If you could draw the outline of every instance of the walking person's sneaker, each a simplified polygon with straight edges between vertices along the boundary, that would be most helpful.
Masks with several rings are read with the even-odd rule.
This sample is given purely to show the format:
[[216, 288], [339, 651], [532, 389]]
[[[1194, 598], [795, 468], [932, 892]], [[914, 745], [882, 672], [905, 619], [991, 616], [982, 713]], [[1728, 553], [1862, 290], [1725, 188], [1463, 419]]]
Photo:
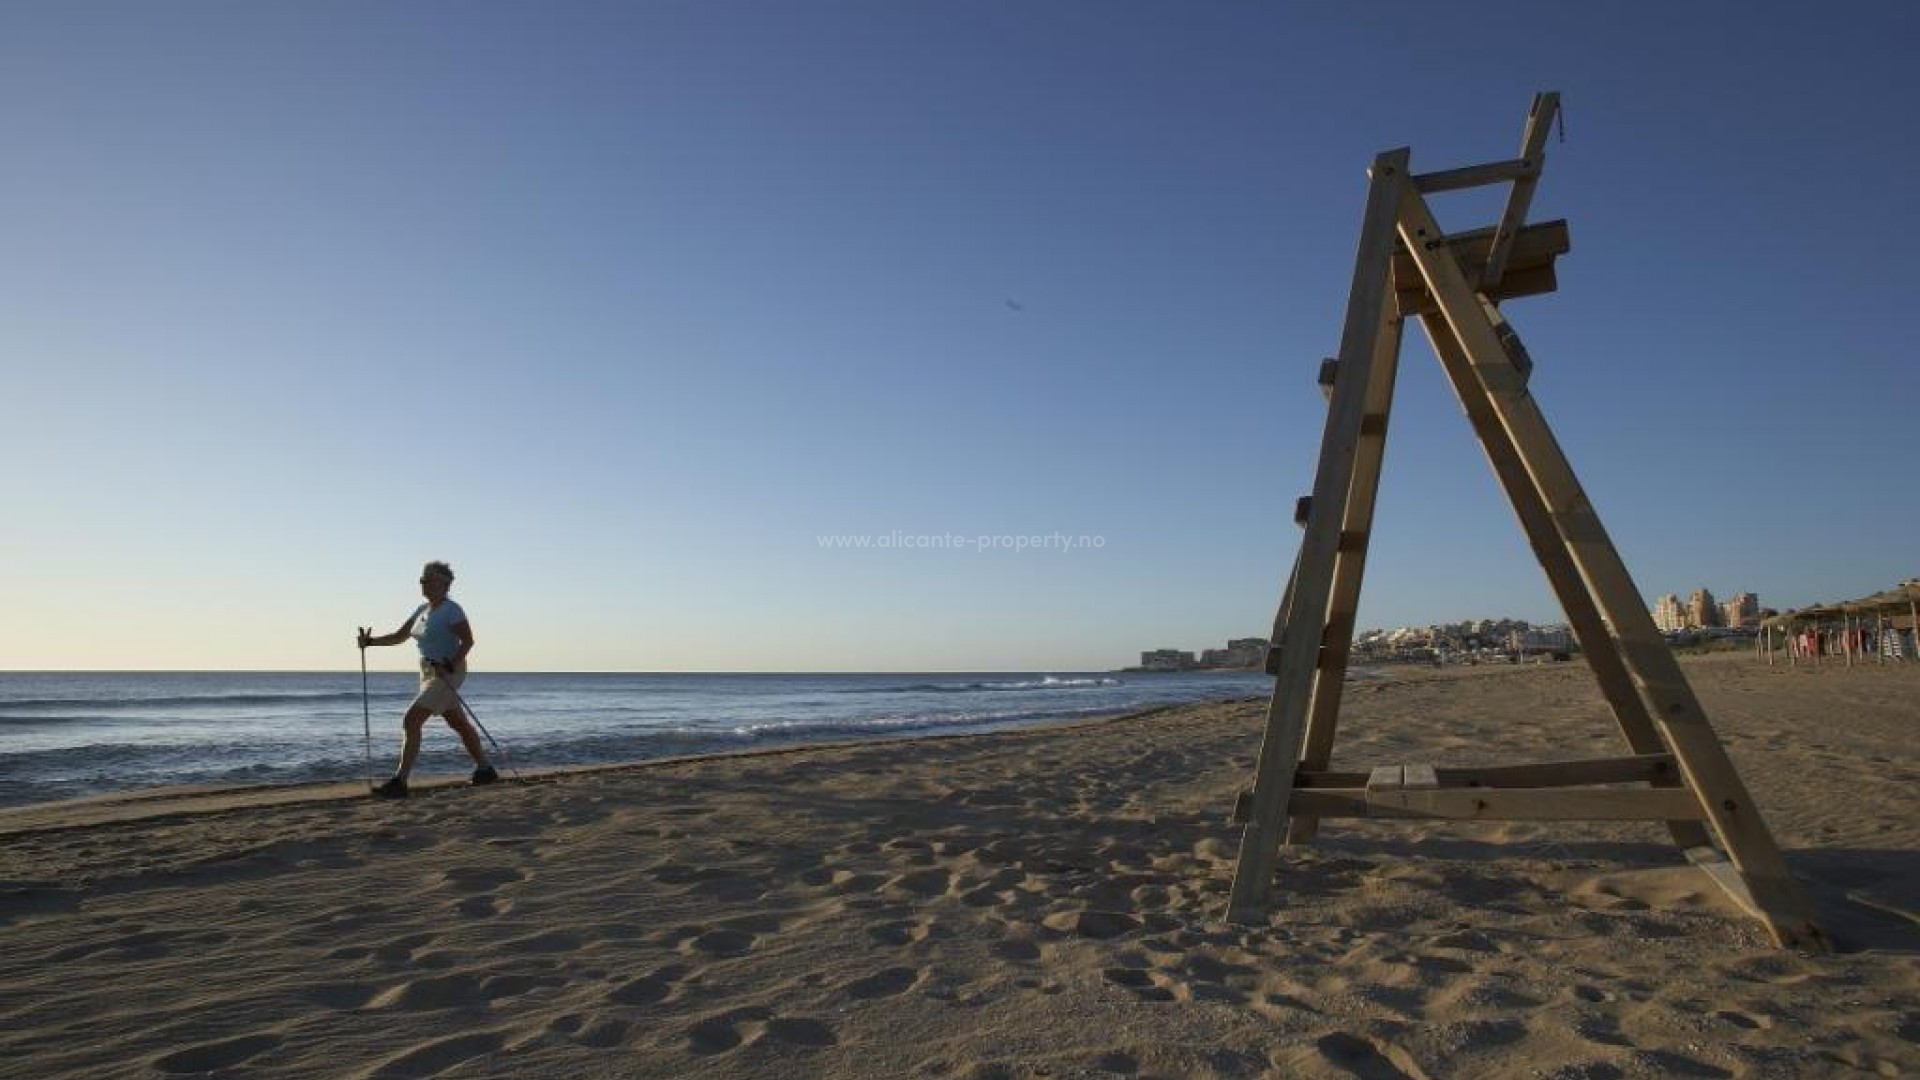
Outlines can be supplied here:
[[495, 768], [490, 765], [484, 765], [475, 769], [471, 777], [471, 784], [477, 786], [491, 784], [499, 781], [499, 775]]
[[409, 795], [408, 783], [405, 778], [397, 776], [371, 790], [376, 797], [392, 799], [406, 799]]

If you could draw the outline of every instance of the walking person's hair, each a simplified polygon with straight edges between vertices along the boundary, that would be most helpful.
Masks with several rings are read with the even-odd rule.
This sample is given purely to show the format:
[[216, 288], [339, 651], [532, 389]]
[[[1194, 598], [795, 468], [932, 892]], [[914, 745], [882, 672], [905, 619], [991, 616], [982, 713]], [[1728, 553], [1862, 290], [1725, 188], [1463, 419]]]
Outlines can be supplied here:
[[423, 576], [442, 576], [450, 584], [455, 580], [454, 572], [450, 565], [443, 561], [436, 560], [427, 562], [424, 566], [422, 572]]

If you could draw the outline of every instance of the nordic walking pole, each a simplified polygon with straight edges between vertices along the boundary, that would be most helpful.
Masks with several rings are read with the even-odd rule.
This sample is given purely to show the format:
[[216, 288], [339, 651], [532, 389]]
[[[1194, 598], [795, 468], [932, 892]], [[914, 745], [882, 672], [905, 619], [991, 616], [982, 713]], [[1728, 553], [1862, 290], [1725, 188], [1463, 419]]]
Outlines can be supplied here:
[[[366, 655], [366, 647], [363, 643], [359, 648], [363, 694], [363, 725], [365, 733], [366, 767], [366, 775], [369, 788], [373, 788], [373, 766], [371, 750], [370, 712]], [[358, 628], [363, 641], [372, 632], [370, 627]]]

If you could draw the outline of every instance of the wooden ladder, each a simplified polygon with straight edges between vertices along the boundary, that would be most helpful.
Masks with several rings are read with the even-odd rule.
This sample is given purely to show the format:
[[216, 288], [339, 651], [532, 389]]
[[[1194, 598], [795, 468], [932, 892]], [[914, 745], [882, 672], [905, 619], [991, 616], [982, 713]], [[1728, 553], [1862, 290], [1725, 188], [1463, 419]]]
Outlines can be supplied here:
[[[1559, 95], [1536, 94], [1517, 159], [1414, 176], [1405, 147], [1375, 157], [1338, 358], [1322, 363], [1319, 381], [1330, 402], [1313, 490], [1295, 509], [1305, 534], [1274, 625], [1267, 670], [1275, 676], [1253, 791], [1235, 809], [1245, 824], [1227, 916], [1235, 922], [1265, 921], [1281, 843], [1310, 842], [1323, 817], [1481, 820], [1664, 820], [1678, 846], [1766, 928], [1777, 945], [1823, 950], [1828, 946], [1783, 858], [1528, 388], [1532, 360], [1496, 303], [1555, 290], [1554, 260], [1569, 249], [1565, 221], [1525, 225]], [[1403, 326], [1409, 317], [1421, 324], [1545, 572], [1632, 754], [1623, 757], [1484, 768], [1438, 768], [1424, 763], [1382, 767], [1361, 774], [1329, 771], [1379, 484]], [[1430, 193], [1510, 182], [1502, 218], [1490, 228], [1452, 235], [1442, 232], [1425, 199]]]

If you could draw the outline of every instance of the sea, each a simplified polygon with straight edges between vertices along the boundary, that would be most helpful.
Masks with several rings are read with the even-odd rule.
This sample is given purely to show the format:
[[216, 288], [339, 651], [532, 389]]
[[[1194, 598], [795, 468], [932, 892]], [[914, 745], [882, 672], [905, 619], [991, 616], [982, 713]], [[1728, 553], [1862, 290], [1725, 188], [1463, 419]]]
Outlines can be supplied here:
[[[981, 732], [1115, 715], [1163, 705], [1267, 697], [1272, 677], [1256, 672], [1103, 673], [1099, 672], [854, 674], [481, 673], [471, 674], [461, 694], [513, 768], [531, 770], [809, 743]], [[277, 785], [385, 777], [397, 759], [401, 715], [418, 687], [414, 673], [370, 673], [350, 673], [176, 672], [0, 672], [0, 806], [14, 806], [175, 785]], [[430, 720], [418, 773], [462, 773], [471, 767], [452, 732]]]

